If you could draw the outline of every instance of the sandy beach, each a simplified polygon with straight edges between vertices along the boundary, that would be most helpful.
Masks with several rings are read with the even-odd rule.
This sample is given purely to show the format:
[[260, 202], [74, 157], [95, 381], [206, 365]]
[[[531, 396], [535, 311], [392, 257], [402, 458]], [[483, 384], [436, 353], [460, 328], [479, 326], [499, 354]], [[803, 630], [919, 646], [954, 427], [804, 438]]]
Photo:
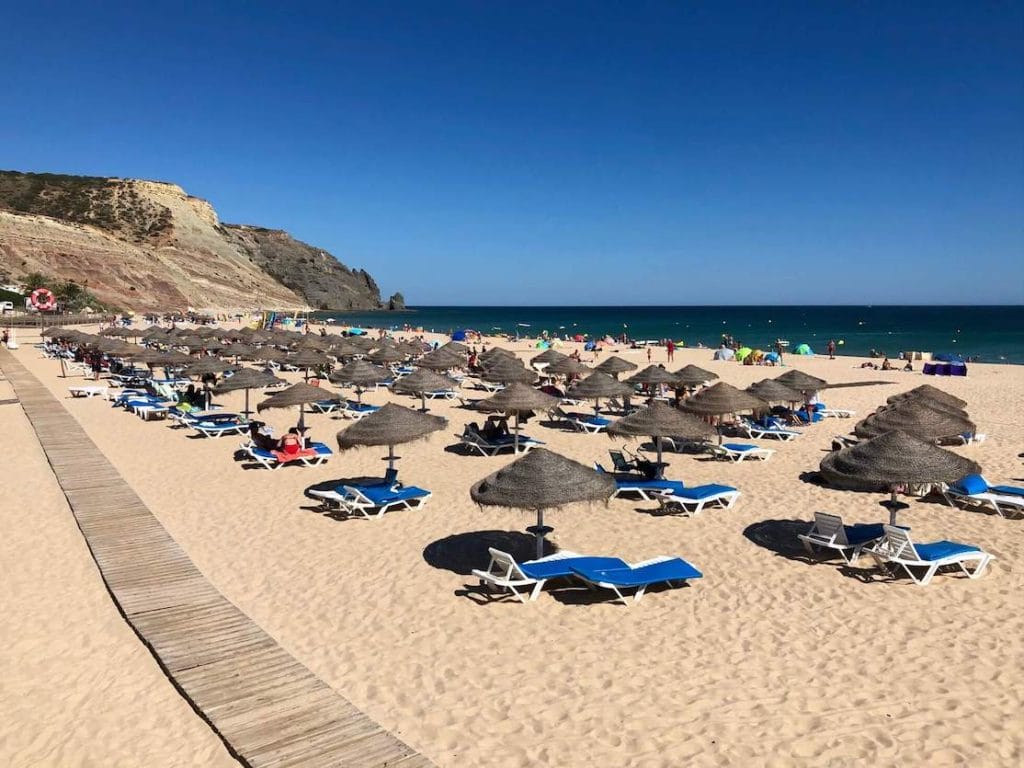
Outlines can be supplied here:
[[[861, 369], [857, 358], [786, 358], [787, 364], [834, 382], [886, 380], [889, 384], [826, 391], [828, 405], [856, 410], [854, 420], [826, 420], [792, 442], [756, 441], [777, 451], [771, 461], [734, 464], [668, 452], [666, 476], [692, 485], [720, 481], [742, 490], [736, 507], [688, 518], [653, 515], [657, 504], [622, 500], [550, 511], [551, 540], [567, 550], [634, 560], [676, 554], [699, 566], [705, 577], [680, 590], [654, 590], [637, 606], [595, 602], [581, 593], [545, 595], [532, 604], [482, 599], [469, 570], [487, 566], [486, 546], [520, 545], [529, 514], [474, 505], [468, 487], [512, 459], [465, 455], [452, 449], [464, 424], [482, 417], [449, 401], [430, 401], [430, 411], [449, 418], [449, 428], [398, 450], [401, 480], [434, 492], [424, 510], [389, 513], [379, 520], [340, 519], [320, 513], [303, 491], [326, 481], [381, 474], [383, 449], [365, 448], [338, 453], [324, 467], [250, 470], [233, 458], [238, 438], [197, 439], [163, 422], [144, 422], [95, 399], [70, 399], [57, 362], [42, 357], [23, 330], [15, 356], [54, 393], [212, 583], [319, 677], [389, 730], [441, 766], [770, 766], [941, 765], [1018, 766], [1024, 758], [1024, 568], [1024, 522], [911, 498], [900, 519], [919, 541], [950, 539], [978, 545], [998, 558], [981, 580], [939, 576], [929, 587], [872, 579], [869, 559], [853, 570], [795, 558], [794, 534], [806, 528], [815, 510], [842, 514], [846, 522], [878, 522], [886, 516], [879, 494], [842, 492], [803, 481], [800, 474], [816, 470], [832, 439], [896, 393], [930, 382], [969, 402], [966, 409], [988, 440], [955, 450], [979, 462], [991, 481], [1021, 484], [1024, 443], [1024, 366], [972, 365], [967, 379]], [[20, 406], [0, 406], [6, 440], [2, 544], [8, 582], [1, 613], [8, 641], [0, 659], [0, 760], [6, 765], [222, 766], [235, 763], [218, 739], [177, 693], [112, 605]], [[557, 452], [591, 465], [624, 441], [551, 429], [536, 420], [525, 431]], [[694, 362], [740, 388], [783, 370], [711, 361], [712, 350], [679, 349], [669, 370]], [[316, 413], [305, 417], [312, 437], [336, 447], [334, 434], [352, 422]], [[261, 414], [280, 433], [296, 423], [292, 408]], [[366, 402], [419, 402], [381, 390], [365, 394]], [[526, 360], [537, 353], [530, 342], [499, 342]], [[645, 366], [645, 352], [621, 348], [616, 354]], [[242, 393], [216, 398], [226, 408], [241, 409]], [[0, 380], [0, 399], [11, 397], [9, 385]], [[465, 389], [465, 398], [484, 398], [484, 391]]]

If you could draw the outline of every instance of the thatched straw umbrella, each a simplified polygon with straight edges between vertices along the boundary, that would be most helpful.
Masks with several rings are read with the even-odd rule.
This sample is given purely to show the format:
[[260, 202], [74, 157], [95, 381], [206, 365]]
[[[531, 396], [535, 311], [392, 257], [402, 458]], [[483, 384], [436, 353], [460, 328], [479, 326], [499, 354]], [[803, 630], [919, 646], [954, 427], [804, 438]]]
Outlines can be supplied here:
[[617, 378], [619, 374], [636, 370], [639, 365], [625, 360], [617, 356], [610, 356], [604, 360], [594, 368], [595, 371], [604, 373], [610, 375], [614, 378]]
[[565, 376], [567, 380], [572, 377], [591, 373], [592, 369], [571, 357], [564, 357], [553, 362], [545, 369], [544, 374], [546, 376], [560, 375]]
[[530, 359], [530, 364], [536, 366], [543, 365], [547, 366], [561, 360], [567, 359], [568, 356], [560, 352], [553, 348], [549, 348]]
[[425, 351], [420, 343], [409, 341], [405, 341], [398, 343], [394, 348], [408, 357], [419, 357], [423, 355]]
[[746, 392], [768, 403], [787, 403], [792, 404], [801, 402], [804, 398], [801, 392], [783, 384], [777, 379], [766, 378], [747, 387]]
[[450, 341], [438, 348], [453, 352], [459, 355], [467, 355], [470, 350], [468, 346], [456, 341]]
[[699, 416], [718, 416], [719, 442], [722, 442], [721, 428], [723, 416], [735, 414], [746, 411], [755, 411], [768, 410], [768, 404], [763, 400], [723, 382], [719, 382], [701, 391], [684, 402], [682, 409]]
[[515, 382], [528, 383], [534, 382], [537, 378], [536, 372], [525, 367], [518, 359], [497, 357], [492, 363], [479, 377], [486, 381], [507, 384]]
[[427, 369], [417, 369], [412, 373], [396, 380], [392, 387], [392, 391], [398, 393], [419, 396], [421, 400], [421, 410], [426, 411], [426, 393], [453, 389], [458, 385], [455, 381], [443, 375]]
[[716, 374], [691, 364], [689, 364], [674, 373], [678, 386], [685, 388], [694, 388], [702, 386], [708, 382], [720, 377]]
[[208, 381], [209, 376], [216, 376], [236, 367], [214, 357], [205, 357], [193, 361], [183, 369], [182, 374], [189, 377], [202, 377], [204, 399], [207, 410], [210, 406], [210, 392]]
[[251, 358], [256, 352], [255, 347], [239, 342], [235, 342], [219, 350], [222, 357], [234, 357], [237, 364], [241, 358]]
[[377, 411], [361, 419], [351, 426], [337, 433], [337, 443], [342, 450], [358, 446], [388, 445], [388, 468], [393, 470], [395, 461], [400, 458], [394, 454], [394, 446], [424, 438], [430, 434], [447, 426], [447, 420], [442, 417], [421, 412], [389, 402]]
[[612, 436], [641, 437], [650, 437], [654, 439], [657, 455], [658, 477], [662, 475], [663, 437], [682, 438], [688, 440], [703, 440], [715, 435], [715, 429], [703, 420], [660, 401], [653, 401], [648, 405], [610, 424], [606, 432]]
[[299, 382], [274, 394], [257, 405], [257, 410], [261, 412], [269, 408], [299, 407], [299, 417], [298, 428], [300, 432], [305, 432], [304, 415], [304, 405], [336, 397], [335, 393], [323, 387], [311, 385], [305, 382]]
[[304, 373], [304, 380], [309, 380], [309, 368], [319, 368], [331, 365], [331, 362], [323, 352], [316, 350], [307, 348], [290, 355], [284, 361], [284, 362], [303, 369]]
[[513, 382], [503, 390], [492, 396], [475, 404], [476, 409], [488, 412], [513, 413], [515, 417], [514, 424], [514, 453], [519, 453], [520, 414], [524, 412], [551, 410], [559, 404], [560, 399], [538, 390], [522, 382]]
[[422, 357], [417, 363], [418, 367], [426, 368], [432, 370], [447, 370], [464, 367], [466, 364], [466, 359], [457, 353], [441, 348], [427, 354]]
[[886, 487], [890, 492], [890, 524], [895, 524], [898, 507], [896, 497], [900, 489], [908, 485], [951, 483], [968, 474], [980, 473], [980, 467], [969, 459], [898, 431], [893, 431], [829, 454], [820, 463], [821, 476], [832, 486], [849, 490], [875, 490]]
[[501, 360], [512, 360], [516, 362], [520, 362], [514, 352], [500, 347], [494, 347], [481, 353], [478, 357], [479, 364], [485, 368], [496, 363]]
[[[664, 384], [669, 386], [676, 387], [677, 383], [676, 376], [662, 367], [654, 365], [650, 365], [627, 379], [626, 382], [632, 385], [640, 385], [648, 388]], [[655, 392], [649, 389], [650, 400], [654, 398]]]
[[565, 393], [568, 398], [594, 400], [594, 411], [597, 416], [600, 411], [600, 399], [622, 396], [627, 396], [633, 392], [632, 385], [617, 380], [606, 373], [594, 372], [584, 379], [573, 384]]
[[854, 434], [863, 439], [870, 439], [892, 431], [899, 431], [926, 442], [936, 442], [955, 438], [965, 433], [973, 434], [977, 426], [962, 413], [953, 413], [941, 409], [924, 398], [903, 400], [878, 410], [860, 421], [853, 429]]
[[244, 390], [245, 403], [243, 413], [246, 417], [250, 415], [250, 389], [260, 389], [274, 385], [284, 383], [284, 381], [263, 370], [248, 368], [242, 368], [229, 377], [222, 379], [213, 389], [214, 394], [222, 394], [233, 391]]
[[365, 387], [378, 384], [387, 380], [391, 376], [384, 368], [372, 364], [362, 359], [357, 359], [346, 364], [341, 368], [329, 374], [329, 382], [340, 385], [352, 385], [356, 390], [358, 402], [362, 403], [361, 398]]
[[253, 356], [254, 360], [268, 362], [277, 362], [279, 363], [287, 358], [287, 354], [281, 350], [271, 346], [267, 346], [257, 349]]
[[967, 402], [930, 384], [923, 384], [908, 391], [889, 397], [886, 402], [892, 404], [909, 399], [921, 398], [942, 405], [947, 406], [946, 411], [950, 408], [961, 411], [966, 407]]
[[819, 391], [828, 387], [828, 382], [824, 380], [810, 375], [796, 369], [790, 369], [775, 379], [780, 383], [792, 389], [806, 393], [811, 393]]
[[611, 475], [601, 474], [577, 462], [543, 448], [537, 448], [473, 485], [470, 491], [471, 498], [479, 504], [533, 510], [537, 512], [537, 524], [526, 529], [536, 537], [538, 558], [543, 556], [545, 536], [554, 529], [544, 524], [544, 511], [574, 502], [606, 500], [615, 492], [616, 484]]
[[405, 360], [407, 355], [392, 346], [388, 345], [381, 347], [367, 355], [367, 359], [378, 364], [388, 364], [400, 362]]

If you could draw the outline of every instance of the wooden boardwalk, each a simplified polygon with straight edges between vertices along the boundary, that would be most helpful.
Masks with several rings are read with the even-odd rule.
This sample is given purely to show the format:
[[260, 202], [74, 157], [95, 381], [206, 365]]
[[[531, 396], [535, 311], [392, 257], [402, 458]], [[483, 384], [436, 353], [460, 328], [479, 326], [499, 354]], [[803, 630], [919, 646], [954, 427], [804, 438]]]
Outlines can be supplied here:
[[43, 448], [109, 590], [124, 617], [154, 655], [171, 680], [243, 764], [256, 767], [327, 766], [338, 768], [425, 768], [433, 764], [378, 725], [303, 666], [216, 589], [196, 567], [62, 405], [8, 350], [0, 348], [0, 368], [13, 386]]

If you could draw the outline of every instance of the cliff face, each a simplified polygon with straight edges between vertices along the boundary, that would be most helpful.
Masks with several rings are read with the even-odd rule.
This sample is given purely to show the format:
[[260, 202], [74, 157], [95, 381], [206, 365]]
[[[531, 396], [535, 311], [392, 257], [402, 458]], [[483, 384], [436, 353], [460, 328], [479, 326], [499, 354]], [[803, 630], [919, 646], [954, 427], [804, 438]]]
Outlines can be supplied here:
[[348, 269], [328, 254], [291, 238], [287, 233], [244, 226], [222, 225], [209, 202], [187, 195], [181, 187], [163, 182], [0, 172], [0, 270], [13, 280], [34, 271], [83, 284], [103, 302], [129, 309], [238, 308], [273, 307], [278, 308], [373, 309], [382, 308], [378, 286], [366, 271]]

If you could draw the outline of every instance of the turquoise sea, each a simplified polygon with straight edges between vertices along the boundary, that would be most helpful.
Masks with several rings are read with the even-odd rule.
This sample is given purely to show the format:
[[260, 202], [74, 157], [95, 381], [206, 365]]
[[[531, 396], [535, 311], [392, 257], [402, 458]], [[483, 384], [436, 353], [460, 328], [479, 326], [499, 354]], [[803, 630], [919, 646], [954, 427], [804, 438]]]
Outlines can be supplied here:
[[397, 312], [316, 313], [315, 317], [361, 326], [400, 329], [406, 324], [437, 332], [467, 329], [535, 336], [546, 330], [551, 334], [620, 335], [624, 330], [632, 339], [662, 339], [670, 337], [689, 346], [716, 346], [726, 332], [747, 346], [769, 349], [777, 338], [789, 340], [792, 347], [807, 342], [815, 352], [824, 352], [829, 339], [835, 339], [840, 353], [865, 356], [873, 349], [893, 356], [904, 350], [953, 353], [987, 362], [1024, 363], [1024, 306], [743, 306], [557, 307], [523, 306], [482, 307], [424, 306]]

